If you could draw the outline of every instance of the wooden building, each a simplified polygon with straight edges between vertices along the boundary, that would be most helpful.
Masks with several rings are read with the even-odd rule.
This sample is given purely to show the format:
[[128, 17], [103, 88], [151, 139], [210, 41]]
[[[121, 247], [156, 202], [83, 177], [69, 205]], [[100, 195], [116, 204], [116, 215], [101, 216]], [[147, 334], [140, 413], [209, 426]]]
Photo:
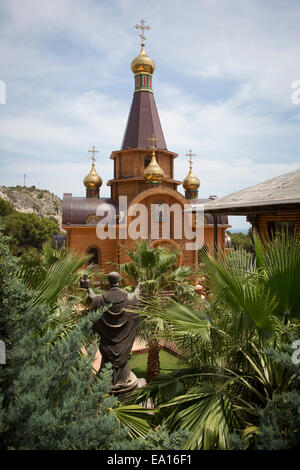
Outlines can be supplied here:
[[[211, 200], [198, 198], [199, 181], [192, 171], [191, 151], [187, 154], [190, 158], [190, 169], [183, 183], [174, 179], [174, 165], [178, 154], [168, 150], [157, 110], [152, 87], [152, 78], [155, 68], [154, 61], [146, 54], [142, 27], [142, 41], [140, 54], [131, 62], [131, 68], [134, 75], [134, 94], [121, 149], [112, 152], [113, 178], [106, 183], [111, 189], [111, 198], [101, 198], [100, 191], [102, 180], [95, 169], [94, 147], [92, 169], [84, 179], [86, 190], [86, 197], [74, 197], [69, 193], [64, 193], [63, 204], [62, 225], [67, 233], [67, 246], [84, 254], [89, 253], [93, 255], [92, 261], [107, 271], [112, 269], [108, 262], [123, 263], [126, 258], [122, 245], [133, 249], [137, 240], [129, 235], [128, 228], [133, 218], [133, 208], [138, 204], [144, 205], [148, 210], [148, 227], [156, 216], [159, 229], [158, 237], [150, 235], [140, 237], [150, 239], [153, 245], [162, 244], [171, 248], [180, 246], [182, 250], [181, 263], [193, 266], [197, 266], [197, 250], [186, 250], [187, 240], [184, 233], [184, 211], [186, 207], [195, 207]], [[150, 206], [163, 204], [172, 205], [177, 204], [181, 207], [179, 216], [171, 213], [170, 218], [170, 231], [167, 236], [162, 232], [163, 214], [155, 215]], [[218, 242], [221, 247], [225, 245], [225, 232], [228, 227], [228, 217], [222, 215], [217, 219]], [[204, 241], [207, 246], [213, 247], [213, 228], [212, 217], [207, 215], [204, 230]], [[108, 219], [114, 236], [104, 239], [99, 239], [99, 229]], [[182, 183], [186, 194], [181, 194], [177, 188]], [[178, 238], [178, 229], [181, 225], [182, 236]], [[125, 206], [121, 206], [120, 202], [127, 197]]]
[[[205, 204], [205, 213], [209, 213], [215, 218], [222, 215], [244, 215], [256, 230], [260, 237], [265, 238], [267, 237], [272, 238], [277, 232], [286, 231], [300, 233], [300, 169], [299, 169], [233, 193]], [[218, 242], [216, 232], [214, 239], [216, 245]]]

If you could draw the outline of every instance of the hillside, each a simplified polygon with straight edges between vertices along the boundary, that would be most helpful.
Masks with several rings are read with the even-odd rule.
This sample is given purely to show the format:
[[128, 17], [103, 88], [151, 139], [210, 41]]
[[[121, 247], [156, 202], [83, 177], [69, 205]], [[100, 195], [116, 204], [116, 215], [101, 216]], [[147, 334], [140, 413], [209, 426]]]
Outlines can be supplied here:
[[4, 199], [12, 203], [17, 211], [27, 213], [33, 213], [47, 217], [52, 216], [56, 218], [60, 226], [62, 221], [62, 200], [47, 190], [36, 189], [35, 186], [29, 187], [24, 187], [20, 186], [12, 187], [0, 186], [0, 198]]

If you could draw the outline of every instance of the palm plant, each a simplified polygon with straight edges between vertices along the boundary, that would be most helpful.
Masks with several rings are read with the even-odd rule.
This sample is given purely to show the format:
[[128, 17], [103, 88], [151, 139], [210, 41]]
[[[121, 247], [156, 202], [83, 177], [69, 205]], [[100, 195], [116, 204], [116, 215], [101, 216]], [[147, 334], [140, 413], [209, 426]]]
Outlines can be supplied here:
[[[141, 280], [143, 295], [149, 298], [156, 299], [173, 297], [184, 299], [193, 298], [195, 295], [194, 290], [189, 281], [193, 272], [191, 268], [187, 266], [178, 266], [179, 250], [169, 250], [159, 245], [153, 248], [147, 239], [137, 243], [136, 250], [132, 251], [124, 248], [130, 261], [117, 265], [118, 269], [125, 278], [127, 282], [134, 284]], [[149, 382], [155, 378], [158, 374], [160, 369], [159, 354], [159, 339], [164, 329], [164, 323], [160, 318], [150, 314], [150, 316], [144, 317], [140, 323], [139, 334], [148, 342], [147, 381]]]
[[[32, 265], [20, 264], [18, 274], [22, 280], [30, 295], [32, 305], [36, 305], [46, 303], [50, 309], [51, 315], [47, 328], [56, 328], [58, 332], [58, 337], [65, 336], [68, 330], [72, 328], [80, 321], [79, 306], [83, 309], [82, 303], [84, 303], [86, 298], [86, 294], [85, 290], [79, 288], [79, 280], [83, 272], [88, 272], [83, 267], [88, 260], [90, 256], [83, 256], [64, 248], [57, 250], [52, 249], [49, 245], [45, 245], [39, 263]], [[90, 276], [94, 276], [92, 271], [88, 270]]]
[[300, 282], [300, 242], [294, 237], [284, 237], [265, 244], [255, 237], [257, 259], [256, 264], [242, 258], [221, 256], [217, 261], [208, 255], [203, 261], [203, 272], [210, 295], [207, 301], [196, 299], [194, 305], [183, 305], [171, 300], [162, 305], [147, 298], [145, 308], [141, 308], [141, 314], [158, 317], [168, 325], [165, 335], [176, 343], [181, 353], [182, 360], [191, 368], [174, 371], [172, 374], [160, 375], [143, 389], [136, 391], [130, 401], [139, 403], [151, 397], [158, 411], [155, 420], [166, 420], [170, 430], [181, 428], [187, 429], [192, 433], [185, 443], [187, 449], [227, 448], [229, 434], [245, 428], [252, 430], [258, 423], [257, 405], [263, 407], [274, 394], [291, 390], [295, 384], [295, 373], [273, 359], [267, 349], [284, 350], [283, 346], [299, 335], [298, 308], [299, 292], [295, 292], [295, 288]]

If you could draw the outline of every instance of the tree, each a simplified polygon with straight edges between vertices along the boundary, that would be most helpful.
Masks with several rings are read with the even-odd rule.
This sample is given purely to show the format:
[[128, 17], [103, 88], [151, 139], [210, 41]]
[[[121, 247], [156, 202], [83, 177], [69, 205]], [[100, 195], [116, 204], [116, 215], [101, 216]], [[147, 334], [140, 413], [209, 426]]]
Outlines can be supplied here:
[[242, 233], [244, 232], [239, 232], [233, 233], [228, 230], [227, 232], [229, 235], [231, 239], [233, 246], [235, 250], [242, 249], [246, 251], [251, 253], [252, 251], [252, 239], [251, 241], [252, 233], [252, 229], [250, 228], [247, 234]]
[[3, 221], [5, 234], [10, 237], [10, 244], [13, 254], [20, 255], [30, 248], [34, 248], [40, 251], [44, 242], [50, 240], [53, 234], [59, 232], [59, 227], [57, 222], [55, 219], [51, 218], [42, 217], [32, 213], [20, 213], [15, 211], [10, 214], [5, 216]]
[[5, 199], [0, 198], [0, 217], [4, 217], [11, 214], [15, 211], [14, 207], [9, 201], [3, 200]]
[[[295, 373], [297, 380], [295, 389], [291, 391], [282, 393], [275, 393], [268, 399], [265, 407], [258, 410], [259, 423], [258, 426], [251, 426], [242, 430], [241, 436], [231, 435], [229, 446], [234, 449], [277, 450], [285, 450], [289, 449], [294, 450], [298, 449], [300, 444], [300, 412], [299, 414], [300, 400], [299, 386], [300, 378], [300, 365], [292, 363], [289, 352], [278, 353], [278, 351], [270, 349], [269, 353], [275, 362], [283, 365], [289, 370]], [[292, 348], [287, 347], [287, 351]]]
[[[135, 251], [125, 250], [131, 261], [117, 266], [119, 270], [123, 273], [127, 282], [136, 284], [139, 279], [141, 282], [143, 295], [155, 298], [159, 301], [162, 296], [167, 297], [174, 296], [183, 300], [195, 296], [195, 292], [189, 281], [192, 275], [194, 274], [191, 268], [187, 266], [178, 266], [179, 250], [169, 250], [159, 245], [153, 248], [147, 239], [137, 243]], [[139, 332], [142, 337], [148, 342], [147, 381], [149, 382], [158, 375], [160, 369], [159, 354], [159, 339], [164, 327], [163, 322], [156, 317], [150, 317], [148, 316], [141, 321]]]

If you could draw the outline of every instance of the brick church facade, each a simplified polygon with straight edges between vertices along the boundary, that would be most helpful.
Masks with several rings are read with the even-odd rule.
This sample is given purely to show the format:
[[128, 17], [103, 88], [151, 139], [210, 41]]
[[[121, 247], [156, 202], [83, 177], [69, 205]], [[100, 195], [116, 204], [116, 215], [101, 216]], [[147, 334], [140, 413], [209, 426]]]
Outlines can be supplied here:
[[[134, 74], [135, 90], [121, 149], [111, 153], [113, 172], [113, 178], [106, 183], [111, 189], [111, 198], [101, 198], [100, 189], [103, 181], [96, 171], [94, 160], [90, 173], [83, 179], [86, 190], [86, 197], [74, 197], [69, 193], [64, 194], [63, 203], [62, 228], [67, 232], [67, 247], [83, 254], [93, 254], [92, 261], [105, 271], [111, 271], [110, 262], [122, 263], [126, 261], [126, 255], [121, 245], [133, 249], [137, 240], [130, 237], [129, 228], [136, 215], [135, 205], [140, 204], [147, 208], [148, 219], [144, 225], [148, 225], [150, 232], [147, 237], [143, 231], [145, 227], [141, 227], [141, 238], [148, 238], [153, 245], [162, 244], [171, 248], [182, 247], [181, 263], [197, 268], [198, 250], [185, 249], [191, 241], [185, 237], [184, 222], [184, 210], [208, 202], [210, 199], [198, 199], [199, 179], [193, 174], [190, 151], [190, 170], [183, 182], [174, 179], [174, 165], [178, 154], [168, 150], [159, 117], [152, 88], [152, 77], [155, 67], [154, 61], [145, 53], [144, 38], [143, 34], [140, 54], [132, 62], [131, 67]], [[157, 213], [152, 209], [164, 204], [170, 207], [175, 204], [180, 207], [181, 217], [171, 211], [169, 221], [169, 231], [166, 235], [162, 227], [164, 220], [163, 212]], [[212, 252], [214, 241], [214, 228], [212, 215], [204, 214], [204, 243]], [[225, 232], [228, 227], [228, 216], [218, 216], [218, 247], [225, 248]], [[112, 236], [99, 238], [99, 227], [109, 220]], [[155, 221], [156, 230], [155, 237], [150, 231], [150, 226]], [[182, 184], [186, 194], [181, 194], [177, 188]], [[178, 239], [178, 231], [181, 227], [182, 236]], [[195, 229], [195, 217], [193, 213], [193, 226]], [[120, 201], [124, 201], [125, 206], [120, 205]]]

